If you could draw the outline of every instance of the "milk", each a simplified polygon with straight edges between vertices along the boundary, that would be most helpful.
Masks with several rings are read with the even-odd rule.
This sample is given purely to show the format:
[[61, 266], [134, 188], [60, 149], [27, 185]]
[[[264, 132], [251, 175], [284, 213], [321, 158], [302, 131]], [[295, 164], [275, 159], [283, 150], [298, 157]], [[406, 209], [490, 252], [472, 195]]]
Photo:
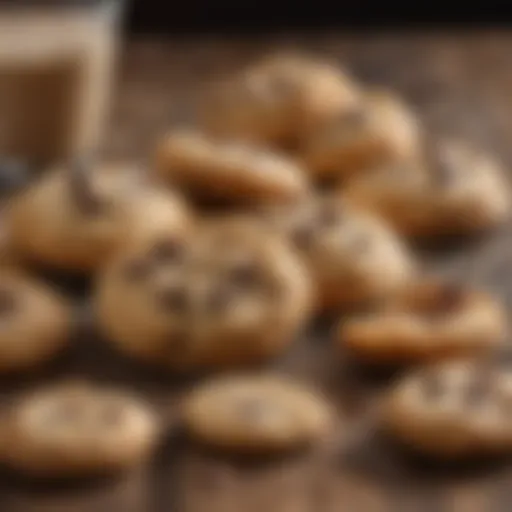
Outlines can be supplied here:
[[103, 136], [112, 81], [117, 43], [117, 35], [112, 19], [98, 8], [69, 8], [55, 7], [42, 9], [26, 8], [6, 8], [0, 2], [0, 154], [15, 155], [31, 161], [44, 163], [63, 160], [86, 151], [96, 149]]

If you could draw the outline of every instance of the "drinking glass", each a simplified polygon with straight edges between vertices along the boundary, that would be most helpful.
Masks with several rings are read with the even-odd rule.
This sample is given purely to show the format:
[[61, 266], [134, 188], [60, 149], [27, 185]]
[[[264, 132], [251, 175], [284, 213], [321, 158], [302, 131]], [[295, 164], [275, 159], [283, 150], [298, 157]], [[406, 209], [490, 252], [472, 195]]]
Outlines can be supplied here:
[[123, 4], [122, 0], [0, 0], [0, 156], [13, 156], [42, 164], [68, 159], [77, 154], [96, 150], [104, 134], [119, 42], [119, 22]]

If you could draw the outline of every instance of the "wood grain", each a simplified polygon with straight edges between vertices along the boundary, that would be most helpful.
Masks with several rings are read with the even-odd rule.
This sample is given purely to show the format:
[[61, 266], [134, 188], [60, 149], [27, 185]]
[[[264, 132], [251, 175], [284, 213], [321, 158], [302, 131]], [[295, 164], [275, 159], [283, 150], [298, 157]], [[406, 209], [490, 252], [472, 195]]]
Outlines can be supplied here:
[[[0, 512], [9, 512], [356, 512], [508, 512], [512, 506], [512, 467], [496, 466], [441, 470], [417, 465], [377, 438], [371, 420], [371, 404], [390, 380], [372, 378], [332, 358], [329, 351], [329, 325], [328, 321], [297, 342], [297, 349], [278, 364], [283, 371], [321, 386], [338, 406], [340, 421], [335, 436], [316, 451], [270, 465], [246, 466], [199, 452], [182, 440], [178, 433], [169, 437], [150, 465], [111, 483], [77, 488], [37, 489], [0, 477]], [[512, 162], [512, 35], [494, 32], [466, 34], [434, 33], [344, 35], [340, 34], [263, 36], [247, 38], [218, 38], [134, 41], [126, 45], [119, 86], [114, 96], [112, 127], [105, 141], [105, 154], [148, 161], [155, 138], [174, 120], [189, 118], [194, 99], [211, 79], [269, 51], [294, 48], [333, 57], [350, 67], [357, 77], [369, 84], [393, 87], [405, 96], [434, 133], [458, 134], [496, 153], [509, 166]], [[133, 388], [155, 404], [171, 424], [177, 396], [188, 385], [156, 376], [118, 359], [94, 341], [94, 334], [86, 331], [58, 372], [40, 379], [80, 373]], [[489, 287], [512, 307], [512, 274], [508, 271], [512, 254], [512, 227], [508, 226], [476, 243], [447, 252], [423, 255], [427, 265], [472, 283]], [[2, 382], [2, 396], [14, 392], [20, 386]]]

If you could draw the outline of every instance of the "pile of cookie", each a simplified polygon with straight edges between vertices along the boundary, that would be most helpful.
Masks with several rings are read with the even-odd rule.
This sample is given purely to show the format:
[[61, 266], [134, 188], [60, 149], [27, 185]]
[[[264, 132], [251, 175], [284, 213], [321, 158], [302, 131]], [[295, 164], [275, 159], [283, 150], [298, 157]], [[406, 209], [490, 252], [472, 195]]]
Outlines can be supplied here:
[[[460, 141], [433, 141], [411, 109], [392, 92], [363, 87], [337, 66], [302, 56], [268, 57], [209, 87], [200, 101], [194, 127], [175, 127], [156, 144], [153, 162], [144, 169], [124, 162], [104, 162], [83, 158], [44, 173], [39, 180], [12, 196], [5, 207], [0, 272], [0, 373], [28, 371], [58, 355], [70, 342], [76, 315], [70, 301], [38, 278], [32, 269], [44, 267], [93, 277], [93, 318], [103, 339], [121, 354], [174, 374], [219, 373], [185, 395], [177, 416], [188, 435], [198, 442], [230, 452], [254, 454], [283, 452], [321, 440], [333, 429], [335, 412], [320, 392], [260, 368], [285, 353], [314, 318], [327, 313], [338, 320], [331, 339], [332, 351], [377, 366], [387, 365], [411, 368], [384, 396], [378, 419], [381, 426], [409, 447], [444, 458], [495, 452], [512, 446], [512, 431], [508, 416], [512, 400], [509, 378], [483, 361], [504, 342], [507, 321], [500, 301], [486, 293], [423, 272], [408, 243], [412, 238], [433, 239], [488, 231], [508, 218], [511, 203], [506, 178], [493, 158]], [[38, 389], [13, 401], [0, 416], [0, 462], [28, 474], [61, 476], [122, 469], [139, 464], [151, 454], [166, 429], [153, 410], [130, 393], [84, 382]]]

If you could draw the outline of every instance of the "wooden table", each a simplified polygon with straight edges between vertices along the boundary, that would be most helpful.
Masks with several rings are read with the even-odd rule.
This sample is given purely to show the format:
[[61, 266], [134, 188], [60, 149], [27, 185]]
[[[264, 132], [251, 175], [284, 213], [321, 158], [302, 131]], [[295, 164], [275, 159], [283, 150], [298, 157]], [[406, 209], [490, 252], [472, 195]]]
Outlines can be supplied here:
[[[373, 435], [373, 427], [368, 410], [388, 380], [371, 378], [329, 356], [328, 325], [323, 325], [298, 342], [294, 351], [277, 364], [286, 372], [320, 385], [339, 407], [340, 423], [335, 435], [314, 452], [270, 464], [248, 466], [206, 455], [177, 438], [169, 438], [150, 465], [118, 480], [73, 488], [31, 486], [0, 477], [0, 512], [316, 512], [479, 512], [510, 511], [512, 507], [512, 466], [502, 466], [441, 469], [414, 464]], [[214, 38], [172, 41], [139, 41], [127, 44], [119, 88], [116, 93], [112, 129], [105, 144], [108, 154], [145, 159], [155, 138], [173, 119], [189, 116], [189, 107], [201, 87], [210, 79], [268, 51], [295, 47], [332, 56], [352, 68], [356, 76], [369, 83], [394, 87], [418, 109], [428, 127], [438, 133], [459, 134], [497, 153], [506, 164], [512, 164], [512, 35], [487, 32], [469, 35], [459, 34], [350, 35], [332, 34], [231, 39]], [[24, 381], [0, 383], [3, 395], [41, 380], [79, 374], [124, 384], [144, 394], [171, 423], [174, 403], [187, 384], [160, 377], [113, 356], [85, 330], [72, 353], [53, 370]], [[512, 299], [512, 276], [506, 265], [512, 257], [512, 229], [506, 228], [479, 243], [424, 257], [426, 264], [467, 281], [493, 288], [510, 307]]]

